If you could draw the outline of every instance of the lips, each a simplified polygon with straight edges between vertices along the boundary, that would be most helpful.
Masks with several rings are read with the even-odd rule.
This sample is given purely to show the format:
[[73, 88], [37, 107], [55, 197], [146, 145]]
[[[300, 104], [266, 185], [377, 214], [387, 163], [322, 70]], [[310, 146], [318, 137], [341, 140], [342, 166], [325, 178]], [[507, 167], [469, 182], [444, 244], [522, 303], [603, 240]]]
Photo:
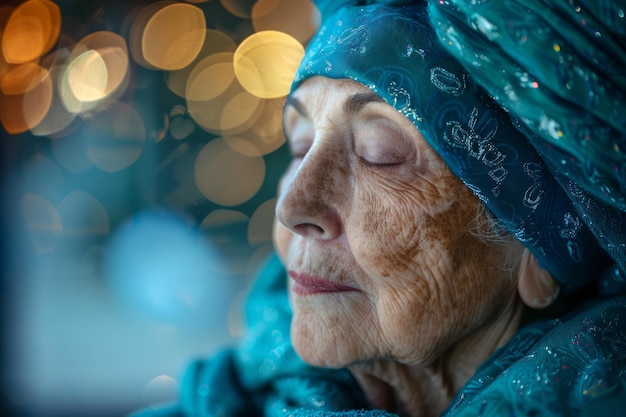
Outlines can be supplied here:
[[317, 277], [304, 273], [300, 273], [293, 271], [289, 271], [289, 275], [293, 281], [292, 291], [300, 296], [309, 295], [346, 292], [359, 291], [352, 287], [340, 284], [336, 282], [329, 280]]

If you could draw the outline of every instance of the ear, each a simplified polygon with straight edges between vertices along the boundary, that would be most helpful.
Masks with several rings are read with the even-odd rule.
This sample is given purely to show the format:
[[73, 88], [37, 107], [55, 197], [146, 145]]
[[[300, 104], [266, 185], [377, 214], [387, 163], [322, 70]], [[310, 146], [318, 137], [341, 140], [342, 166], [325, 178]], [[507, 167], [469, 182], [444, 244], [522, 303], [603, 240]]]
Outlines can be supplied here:
[[525, 304], [534, 309], [544, 309], [551, 305], [556, 299], [560, 290], [559, 284], [553, 279], [549, 273], [539, 266], [537, 259], [532, 255], [528, 249], [524, 249], [518, 271], [518, 291], [521, 298]]

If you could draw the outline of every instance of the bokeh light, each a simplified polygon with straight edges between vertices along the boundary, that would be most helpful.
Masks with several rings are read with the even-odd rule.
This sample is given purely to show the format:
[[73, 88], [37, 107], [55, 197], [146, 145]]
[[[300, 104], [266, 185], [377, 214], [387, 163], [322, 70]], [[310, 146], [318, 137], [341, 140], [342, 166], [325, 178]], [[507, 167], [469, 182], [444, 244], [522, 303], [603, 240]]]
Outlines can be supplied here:
[[285, 33], [277, 31], [262, 31], [250, 36], [240, 44], [235, 53], [234, 60], [235, 73], [241, 84], [251, 93], [262, 98], [274, 98], [285, 96], [289, 91], [296, 70], [304, 54], [304, 49], [301, 43], [291, 36]]
[[157, 404], [164, 401], [165, 398], [174, 401], [179, 390], [180, 384], [176, 379], [166, 375], [159, 375], [148, 382], [142, 391], [142, 398], [144, 403], [149, 404]]
[[195, 162], [195, 181], [199, 190], [207, 199], [224, 206], [236, 206], [252, 198], [261, 187], [265, 174], [265, 164], [263, 159], [259, 157], [247, 157], [232, 150], [222, 139], [218, 138], [205, 145], [199, 153]]
[[255, 31], [259, 32], [272, 30], [283, 32], [290, 35], [301, 43], [306, 44], [312, 37], [319, 27], [321, 20], [321, 15], [316, 5], [310, 0], [259, 0], [255, 2], [252, 10], [251, 17]]
[[128, 50], [125, 40], [119, 35], [106, 31], [100, 31], [86, 36], [75, 46], [70, 57], [70, 61], [60, 85], [60, 94], [67, 110], [72, 113], [80, 113], [90, 111], [113, 100], [123, 93], [129, 78], [129, 65]]
[[[128, 50], [126, 42], [120, 35], [107, 31], [99, 31], [83, 38], [75, 48], [75, 54], [79, 53], [70, 64], [68, 70], [69, 84], [76, 97], [81, 101], [94, 101], [107, 97], [117, 90], [127, 79], [129, 71], [129, 65]], [[79, 92], [86, 89], [87, 95], [83, 98]], [[84, 48], [86, 52], [79, 52]]]
[[38, 136], [53, 136], [62, 132], [69, 127], [71, 123], [75, 120], [77, 113], [69, 111], [65, 104], [58, 88], [53, 87], [62, 85], [68, 66], [58, 65], [51, 68], [47, 74], [52, 82], [52, 99], [50, 103], [49, 109], [43, 119], [30, 130], [32, 134]]
[[168, 2], [156, 2], [145, 9], [135, 28], [133, 44], [135, 49], [134, 56], [139, 63], [145, 63], [155, 68], [166, 70], [175, 70], [183, 68], [190, 64], [196, 57], [202, 48], [206, 32], [206, 21], [202, 10], [191, 4]]
[[224, 140], [232, 149], [244, 155], [253, 157], [256, 156], [266, 155], [274, 151], [284, 144], [286, 140], [282, 130], [282, 109], [285, 102], [284, 98], [279, 99], [265, 100], [263, 105], [263, 109], [256, 122], [251, 125], [250, 128], [234, 136], [225, 136]]
[[243, 335], [242, 307], [253, 277], [272, 252], [271, 234], [278, 177], [289, 158], [282, 129], [282, 110], [296, 65], [320, 18], [316, 7], [308, 0], [67, 1], [55, 0], [11, 0], [0, 5], [0, 149], [5, 175], [0, 183], [6, 215], [7, 263], [5, 270], [9, 321], [6, 384], [12, 405], [19, 405], [19, 414], [43, 417], [97, 415], [127, 415], [141, 406], [174, 399], [178, 376], [191, 356], [206, 356]]
[[[209, 84], [201, 85], [196, 81], [202, 80], [202, 72], [212, 67], [211, 62], [201, 62], [212, 55], [222, 52], [229, 52], [233, 53], [236, 49], [236, 43], [226, 34], [220, 31], [207, 28], [203, 45], [195, 60], [186, 67], [178, 70], [169, 71], [165, 74], [167, 87], [173, 92], [182, 97], [186, 97], [186, 90], [188, 83], [188, 79], [192, 71], [195, 71], [195, 77], [199, 79], [191, 82], [195, 87], [207, 89], [211, 88], [211, 85], [215, 85], [219, 88], [226, 88], [225, 83], [230, 83], [230, 80], [223, 80], [219, 78], [214, 79], [209, 76], [208, 79], [203, 79]], [[191, 89], [190, 93], [194, 93], [194, 89]]]
[[[53, 96], [53, 87], [49, 72], [38, 70], [23, 71], [19, 69], [15, 69], [6, 75], [11, 76], [15, 71], [27, 76], [20, 80], [20, 84], [25, 85], [24, 92], [12, 95], [4, 94], [0, 95], [0, 121], [7, 132], [11, 134], [16, 134], [25, 132], [33, 128], [41, 122], [45, 117], [51, 105]], [[8, 91], [16, 91], [15, 84]], [[24, 64], [31, 68], [33, 67], [28, 64]], [[16, 75], [16, 79], [21, 78]]]
[[197, 314], [203, 314], [221, 304], [223, 291], [233, 285], [210, 269], [210, 265], [221, 262], [215, 249], [201, 241], [185, 219], [173, 213], [150, 210], [136, 215], [128, 222], [117, 230], [111, 240], [105, 259], [105, 268], [106, 278], [113, 292], [116, 302], [120, 303], [124, 308], [144, 314], [153, 314], [169, 323], [178, 323]]
[[189, 77], [186, 90], [187, 104], [190, 116], [205, 130], [216, 135], [227, 135], [236, 134], [246, 130], [256, 122], [263, 110], [264, 102], [257, 96], [252, 94], [242, 87], [235, 77], [232, 53], [225, 52], [212, 55], [201, 62], [192, 72]]
[[15, 66], [7, 72], [2, 79], [0, 86], [2, 93], [9, 95], [18, 95], [26, 93], [32, 89], [42, 80], [46, 77], [47, 73], [46, 69], [33, 62], [31, 62]]
[[52, 252], [55, 248], [58, 237], [62, 229], [62, 222], [59, 214], [52, 204], [47, 200], [36, 194], [29, 192], [23, 196], [20, 202], [23, 215], [30, 233], [31, 241], [36, 252], [40, 254]]
[[232, 62], [234, 54], [227, 52], [223, 52], [213, 54], [207, 57], [195, 66], [193, 70], [188, 76], [184, 96], [191, 102], [204, 102], [212, 100], [224, 93], [231, 85], [235, 78], [234, 67]]
[[51, 1], [45, 0], [30, 0], [19, 5], [11, 15], [4, 29], [2, 44], [2, 52], [5, 59], [8, 63], [17, 64], [30, 62], [40, 57], [52, 47], [58, 38], [61, 28], [61, 15], [59, 7]]
[[75, 98], [79, 101], [93, 101], [101, 99], [105, 94], [106, 86], [108, 82], [108, 74], [106, 65], [99, 53], [93, 50], [89, 50], [78, 56], [70, 65], [67, 72], [69, 87]]

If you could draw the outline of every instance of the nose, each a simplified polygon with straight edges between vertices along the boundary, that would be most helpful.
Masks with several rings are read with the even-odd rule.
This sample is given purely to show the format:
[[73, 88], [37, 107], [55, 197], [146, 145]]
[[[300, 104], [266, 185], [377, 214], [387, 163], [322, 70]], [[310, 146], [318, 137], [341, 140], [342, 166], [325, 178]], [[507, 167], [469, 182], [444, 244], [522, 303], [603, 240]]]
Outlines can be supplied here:
[[294, 233], [307, 238], [326, 241], [332, 240], [340, 236], [343, 230], [340, 212], [341, 201], [347, 199], [345, 187], [348, 171], [341, 168], [340, 154], [331, 150], [327, 150], [314, 146], [309, 151], [295, 171], [287, 181], [278, 200], [276, 211], [277, 220], [284, 226]]

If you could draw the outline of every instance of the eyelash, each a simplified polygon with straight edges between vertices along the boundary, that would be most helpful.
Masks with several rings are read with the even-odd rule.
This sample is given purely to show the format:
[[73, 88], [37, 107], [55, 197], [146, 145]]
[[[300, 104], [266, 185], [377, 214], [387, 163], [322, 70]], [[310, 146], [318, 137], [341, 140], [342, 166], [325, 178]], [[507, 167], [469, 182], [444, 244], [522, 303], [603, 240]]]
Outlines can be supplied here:
[[401, 165], [401, 163], [394, 162], [392, 163], [374, 163], [369, 161], [363, 157], [359, 156], [357, 157], [358, 161], [362, 164], [369, 168], [377, 169], [386, 168], [392, 168]]
[[[369, 161], [363, 157], [357, 155], [357, 159], [359, 163], [369, 168], [375, 169], [392, 168], [402, 164], [398, 162], [384, 163], [376, 163]], [[294, 151], [294, 149], [290, 147], [290, 155], [292, 160], [302, 159], [307, 155], [308, 149], [304, 152], [300, 151]]]

